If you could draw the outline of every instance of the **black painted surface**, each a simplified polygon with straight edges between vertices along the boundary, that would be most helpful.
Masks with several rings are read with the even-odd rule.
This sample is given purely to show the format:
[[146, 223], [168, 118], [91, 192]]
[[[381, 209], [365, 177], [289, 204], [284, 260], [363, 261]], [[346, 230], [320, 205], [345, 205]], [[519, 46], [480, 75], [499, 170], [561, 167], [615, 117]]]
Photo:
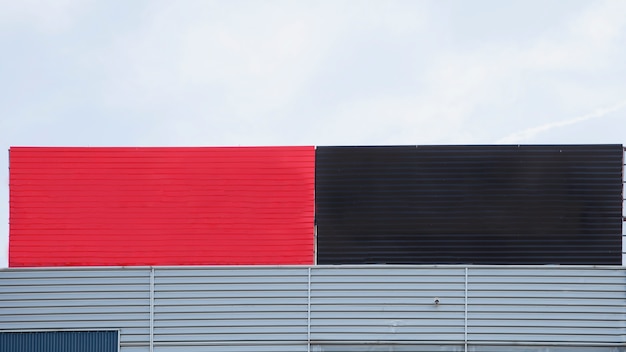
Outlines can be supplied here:
[[372, 147], [318, 147], [316, 157], [316, 207], [318, 264], [435, 264], [458, 263], [489, 264], [621, 264], [622, 202], [622, 177], [623, 149], [621, 145], [539, 145], [535, 146], [394, 146]]

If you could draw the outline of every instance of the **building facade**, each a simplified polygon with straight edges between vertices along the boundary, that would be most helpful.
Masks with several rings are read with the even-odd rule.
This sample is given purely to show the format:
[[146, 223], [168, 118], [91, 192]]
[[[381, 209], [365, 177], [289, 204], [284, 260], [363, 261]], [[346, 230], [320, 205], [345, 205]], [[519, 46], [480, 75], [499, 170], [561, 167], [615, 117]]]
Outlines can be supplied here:
[[[335, 352], [369, 351], [624, 351], [626, 342], [626, 273], [624, 267], [562, 266], [405, 266], [368, 265], [364, 266], [220, 267], [133, 267], [30, 269], [0, 270], [0, 334], [36, 331], [78, 331], [119, 332], [119, 352], [277, 351], [292, 352], [327, 351]], [[7, 339], [0, 337], [2, 351], [21, 351]]]
[[12, 148], [10, 152], [10, 268], [0, 270], [0, 352], [407, 352], [446, 351], [505, 352], [626, 351], [626, 268], [621, 265], [624, 148], [620, 145], [566, 146], [431, 146], [196, 148]]

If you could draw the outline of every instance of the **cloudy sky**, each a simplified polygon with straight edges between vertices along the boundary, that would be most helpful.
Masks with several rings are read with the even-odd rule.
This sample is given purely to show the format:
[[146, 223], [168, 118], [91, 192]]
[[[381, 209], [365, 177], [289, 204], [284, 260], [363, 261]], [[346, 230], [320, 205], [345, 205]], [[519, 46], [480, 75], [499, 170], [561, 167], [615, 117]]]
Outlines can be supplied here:
[[[144, 1], [0, 0], [0, 143], [6, 150], [11, 146], [173, 146], [443, 144], [626, 143], [626, 1], [533, 0], [339, 1]], [[7, 265], [8, 201], [8, 157], [0, 152], [0, 166], [3, 170], [0, 196], [0, 267]]]

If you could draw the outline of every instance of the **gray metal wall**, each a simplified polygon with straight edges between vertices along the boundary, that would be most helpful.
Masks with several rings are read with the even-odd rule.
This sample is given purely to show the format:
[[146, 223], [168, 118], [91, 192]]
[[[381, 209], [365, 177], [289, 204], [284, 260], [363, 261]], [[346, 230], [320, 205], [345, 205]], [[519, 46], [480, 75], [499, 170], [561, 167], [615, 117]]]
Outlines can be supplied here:
[[[311, 338], [316, 343], [322, 344], [328, 341], [416, 341], [464, 341], [464, 268], [396, 268], [392, 266], [366, 268], [319, 267], [312, 270], [311, 303]], [[435, 297], [439, 299], [440, 305], [434, 304]]]
[[120, 329], [120, 343], [127, 347], [121, 350], [125, 352], [145, 351], [132, 346], [146, 346], [149, 340], [150, 302], [150, 293], [149, 289], [150, 269], [87, 269], [5, 269], [0, 272], [0, 330], [29, 330], [52, 329], [83, 330], [110, 330]]
[[459, 351], [496, 351], [515, 350], [514, 345], [523, 345], [520, 350], [557, 351], [557, 346], [580, 347], [591, 351], [603, 346], [612, 351], [623, 351], [626, 341], [626, 272], [624, 267], [565, 267], [536, 266], [514, 267], [480, 266], [317, 266], [310, 267], [205, 267], [10, 269], [0, 271], [0, 329], [14, 331], [49, 329], [120, 329], [121, 352], [210, 351], [231, 352], [274, 351], [284, 352], [327, 351], [421, 351], [436, 350]]
[[154, 276], [154, 341], [155, 351], [161, 352], [196, 351], [306, 351], [307, 347], [308, 275], [308, 268], [234, 268], [208, 268], [186, 269], [181, 268], [155, 269]]

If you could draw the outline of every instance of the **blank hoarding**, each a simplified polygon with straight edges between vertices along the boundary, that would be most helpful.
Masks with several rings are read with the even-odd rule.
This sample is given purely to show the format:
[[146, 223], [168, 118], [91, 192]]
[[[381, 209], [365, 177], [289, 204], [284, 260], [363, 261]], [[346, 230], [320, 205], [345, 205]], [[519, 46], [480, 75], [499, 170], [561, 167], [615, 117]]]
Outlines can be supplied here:
[[371, 147], [318, 147], [316, 157], [316, 213], [318, 240], [318, 264], [356, 264], [377, 263], [400, 264], [443, 264], [450, 263], [499, 264], [621, 264], [622, 202], [622, 177], [623, 149], [621, 145], [529, 145], [525, 146], [393, 146]]
[[182, 148], [47, 148], [15, 147], [10, 149], [10, 234], [9, 265], [13, 267], [36, 266], [180, 265], [281, 264], [313, 264], [314, 178], [314, 164], [315, 152], [313, 147], [214, 147]]

